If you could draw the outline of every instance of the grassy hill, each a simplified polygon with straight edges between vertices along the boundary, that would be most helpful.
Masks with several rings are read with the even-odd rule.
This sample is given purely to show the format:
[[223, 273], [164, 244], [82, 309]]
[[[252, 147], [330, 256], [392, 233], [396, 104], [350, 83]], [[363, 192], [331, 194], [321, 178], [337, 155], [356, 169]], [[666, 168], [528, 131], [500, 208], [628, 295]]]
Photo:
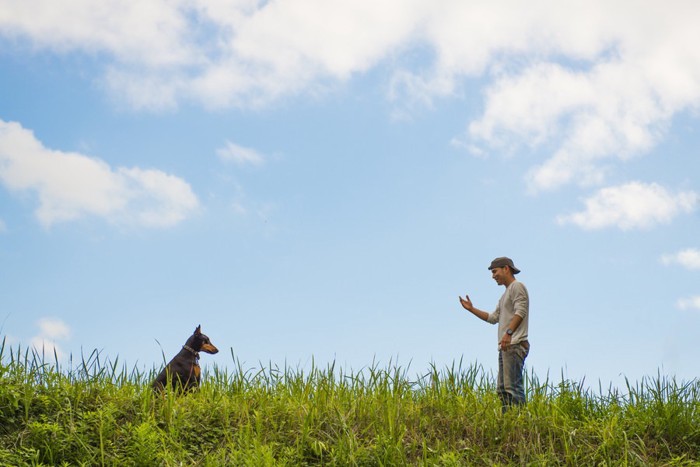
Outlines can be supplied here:
[[274, 367], [245, 369], [234, 359], [234, 371], [213, 368], [198, 391], [184, 396], [171, 393], [155, 396], [148, 385], [155, 373], [130, 370], [116, 362], [102, 361], [97, 351], [67, 370], [33, 352], [6, 348], [3, 341], [0, 360], [0, 465], [117, 465], [121, 466], [192, 465], [212, 466], [233, 465], [358, 465], [362, 466], [425, 465], [700, 465], [700, 381], [680, 384], [662, 376], [628, 385], [623, 394], [612, 389], [594, 394], [571, 381], [540, 381], [533, 375], [528, 375], [528, 406], [502, 414], [492, 378], [477, 366], [433, 367], [414, 377], [401, 367], [372, 365], [354, 374], [332, 366], [307, 370]]

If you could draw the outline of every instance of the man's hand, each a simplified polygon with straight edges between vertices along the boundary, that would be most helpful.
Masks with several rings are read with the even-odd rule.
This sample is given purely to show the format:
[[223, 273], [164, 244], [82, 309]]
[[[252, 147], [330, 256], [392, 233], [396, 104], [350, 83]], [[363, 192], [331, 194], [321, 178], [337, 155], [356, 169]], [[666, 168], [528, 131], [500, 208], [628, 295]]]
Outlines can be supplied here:
[[490, 313], [480, 310], [473, 305], [468, 295], [465, 294], [465, 298], [459, 297], [460, 303], [464, 309], [471, 312], [474, 315], [482, 320], [487, 321]]
[[468, 295], [465, 294], [464, 300], [461, 296], [459, 297], [460, 303], [464, 309], [469, 310], [467, 311], [473, 312], [474, 308], [474, 307]]
[[501, 339], [499, 343], [499, 349], [502, 350], [506, 350], [510, 345], [512, 340], [512, 336], [505, 333]]

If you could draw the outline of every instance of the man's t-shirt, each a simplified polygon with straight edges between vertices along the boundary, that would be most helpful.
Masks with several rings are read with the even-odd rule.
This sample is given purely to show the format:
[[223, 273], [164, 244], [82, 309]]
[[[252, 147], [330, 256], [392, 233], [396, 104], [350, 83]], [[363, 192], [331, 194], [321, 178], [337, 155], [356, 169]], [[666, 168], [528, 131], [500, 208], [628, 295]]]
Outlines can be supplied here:
[[511, 321], [516, 314], [522, 318], [522, 322], [514, 332], [512, 336], [511, 344], [517, 344], [528, 339], [528, 331], [529, 299], [528, 292], [524, 284], [515, 279], [506, 289], [500, 299], [496, 309], [488, 317], [487, 322], [493, 324], [498, 323], [498, 341], [499, 344]]

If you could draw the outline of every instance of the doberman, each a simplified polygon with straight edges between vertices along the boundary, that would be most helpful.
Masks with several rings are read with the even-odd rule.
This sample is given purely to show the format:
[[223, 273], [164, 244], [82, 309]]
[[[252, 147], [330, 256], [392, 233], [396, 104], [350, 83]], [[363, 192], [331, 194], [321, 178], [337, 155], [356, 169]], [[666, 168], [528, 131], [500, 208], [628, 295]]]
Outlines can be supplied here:
[[201, 325], [199, 325], [191, 336], [187, 340], [185, 344], [178, 354], [169, 362], [154, 381], [151, 386], [156, 390], [162, 391], [169, 383], [172, 388], [187, 391], [197, 387], [199, 385], [201, 377], [201, 370], [198, 363], [200, 351], [211, 354], [215, 354], [219, 351], [211, 342], [209, 338], [201, 332]]

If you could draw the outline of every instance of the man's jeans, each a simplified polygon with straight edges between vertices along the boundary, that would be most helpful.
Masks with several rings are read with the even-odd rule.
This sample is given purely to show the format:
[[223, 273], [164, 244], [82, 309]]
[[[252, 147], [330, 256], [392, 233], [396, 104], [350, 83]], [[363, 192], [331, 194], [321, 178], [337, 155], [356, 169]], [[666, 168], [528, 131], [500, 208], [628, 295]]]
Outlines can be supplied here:
[[499, 367], [497, 391], [498, 395], [501, 400], [504, 413], [510, 405], [520, 405], [526, 402], [524, 387], [523, 373], [524, 363], [529, 351], [529, 344], [526, 340], [517, 344], [511, 345], [504, 350], [499, 351]]

